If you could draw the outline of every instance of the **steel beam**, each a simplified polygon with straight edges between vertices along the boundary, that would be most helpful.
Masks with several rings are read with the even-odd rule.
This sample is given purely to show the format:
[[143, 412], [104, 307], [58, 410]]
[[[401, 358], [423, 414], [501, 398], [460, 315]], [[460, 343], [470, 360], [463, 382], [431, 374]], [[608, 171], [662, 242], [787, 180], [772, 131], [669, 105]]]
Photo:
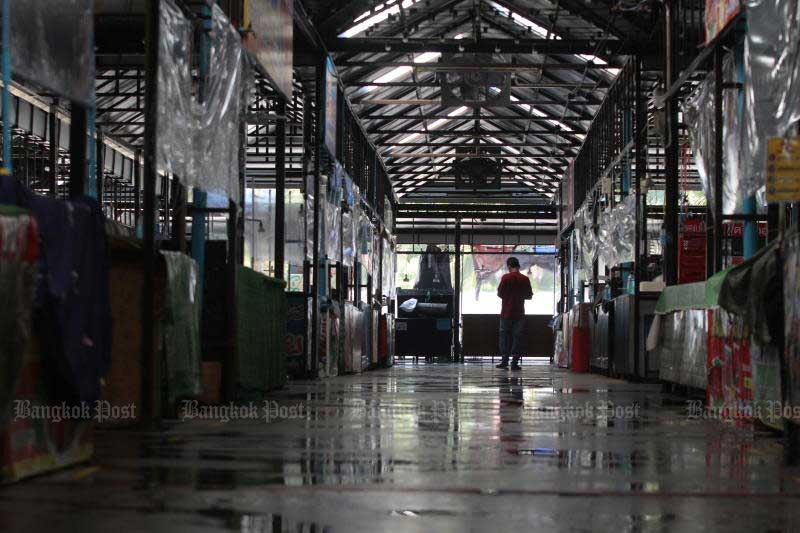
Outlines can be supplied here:
[[590, 62], [582, 63], [492, 63], [478, 64], [438, 62], [424, 63], [409, 61], [378, 60], [374, 61], [345, 61], [336, 65], [340, 68], [350, 68], [369, 67], [373, 68], [388, 67], [411, 67], [419, 71], [446, 72], [486, 72], [540, 72], [544, 70], [576, 70], [580, 71], [619, 68], [619, 65], [603, 64]]
[[[376, 135], [389, 135], [426, 134], [432, 137], [462, 137], [466, 138], [485, 137], [521, 137], [527, 135], [575, 135], [577, 134], [586, 135], [586, 130], [561, 130], [556, 132], [546, 131], [537, 131], [513, 130], [491, 131], [485, 130], [481, 133], [477, 134], [473, 131], [435, 130], [430, 131], [410, 129], [383, 129], [377, 128], [368, 130], [368, 133]], [[499, 117], [484, 117], [495, 120]], [[473, 120], [468, 117], [462, 120]]]
[[327, 44], [329, 51], [334, 52], [361, 53], [380, 53], [384, 52], [407, 53], [418, 53], [433, 52], [448, 53], [529, 54], [533, 53], [544, 54], [584, 54], [627, 55], [635, 52], [635, 43], [608, 38], [599, 48], [597, 39], [510, 39], [482, 38], [479, 42], [431, 37], [425, 38], [408, 38], [400, 36], [380, 37], [344, 38], [331, 39]]
[[[362, 120], [383, 120], [387, 121], [406, 120], [434, 120], [439, 119], [462, 120], [469, 120], [475, 117], [460, 116], [454, 117], [446, 114], [428, 113], [420, 114], [404, 114], [386, 115], [387, 114], [362, 115], [358, 116]], [[496, 114], [490, 115], [482, 115], [479, 119], [515, 121], [524, 121], [536, 123], [545, 123], [550, 124], [551, 120], [563, 122], [578, 122], [587, 120], [577, 117], [570, 117], [568, 116], [563, 118], [550, 116], [550, 117], [502, 115]], [[550, 134], [556, 132], [546, 132]]]
[[[678, 278], [677, 246], [678, 228], [679, 138], [678, 124], [678, 104], [676, 95], [671, 95], [665, 99], [666, 128], [667, 132], [665, 146], [665, 207], [664, 228], [666, 236], [666, 242], [663, 255], [663, 267], [664, 279], [667, 285], [677, 284]], [[665, 4], [664, 26], [665, 46], [665, 80], [670, 87], [678, 78], [677, 60], [675, 56], [676, 44], [675, 18], [676, 4], [675, 0], [667, 0]]]
[[[606, 88], [611, 85], [608, 82], [588, 83], [581, 81], [577, 82], [564, 81], [560, 82], [516, 82], [511, 84], [511, 89], [572, 89], [590, 91]], [[408, 87], [412, 88], [421, 87], [441, 87], [441, 83], [433, 81], [408, 82], [400, 81], [375, 82], [359, 80], [353, 80], [351, 81], [342, 81], [345, 87]]]
[[[458, 106], [444, 106], [440, 98], [426, 98], [417, 99], [405, 98], [364, 98], [360, 99], [355, 99], [351, 102], [356, 105], [392, 106], [397, 105], [422, 106], [440, 106], [443, 108], [454, 108]], [[518, 99], [513, 101], [512, 105], [554, 105], [563, 106], [567, 104], [565, 101], [556, 99]], [[580, 104], [580, 102], [571, 102], [574, 104]]]
[[[477, 145], [481, 147], [496, 147], [500, 146], [509, 147], [539, 147], [556, 148], [564, 150], [571, 148], [576, 148], [581, 145], [576, 142], [557, 142], [533, 141], [529, 142], [507, 141], [499, 145], [495, 143], [485, 143]], [[462, 148], [475, 148], [475, 143], [463, 143], [465, 142], [453, 143], [446, 142], [438, 143], [427, 143], [417, 142], [413, 143], [393, 142], [384, 142], [380, 144], [380, 148], [395, 147], [404, 147], [413, 148], [428, 147], [435, 148], [439, 147]], [[485, 137], [487, 135], [480, 135], [475, 138]]]
[[[383, 154], [384, 158], [401, 159], [417, 159], [421, 158], [438, 159], [448, 159], [452, 158], [457, 159], [476, 158], [509, 159], [566, 159], [567, 157], [562, 155], [530, 154], [523, 153], [519, 154], [514, 154], [502, 153], [498, 154], [486, 153], [451, 153], [429, 152], [388, 152]], [[387, 163], [387, 167], [392, 166], [403, 166], [405, 163]], [[476, 145], [479, 147], [484, 147], [487, 145]], [[502, 145], [494, 145], [499, 147]]]

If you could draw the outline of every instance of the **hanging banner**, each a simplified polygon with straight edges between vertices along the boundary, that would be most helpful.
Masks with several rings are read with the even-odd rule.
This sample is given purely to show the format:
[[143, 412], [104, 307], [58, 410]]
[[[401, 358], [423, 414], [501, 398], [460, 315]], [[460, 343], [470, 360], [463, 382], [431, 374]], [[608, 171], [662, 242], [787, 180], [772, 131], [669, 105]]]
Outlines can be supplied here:
[[800, 137], [790, 139], [778, 138], [769, 138], [767, 152], [766, 195], [767, 202], [800, 201]]
[[87, 104], [91, 103], [94, 90], [95, 67], [93, 2], [89, 0], [62, 0], [55, 2], [51, 0], [19, 0], [10, 2], [10, 56], [13, 75], [41, 85], [59, 95]]
[[706, 231], [705, 218], [682, 218], [678, 238], [678, 283], [683, 284], [704, 281], [706, 277]]
[[741, 5], [739, 0], [705, 0], [705, 26], [706, 44], [712, 41], [741, 11]]
[[285, 98], [290, 100], [292, 96], [293, 62], [293, 2], [289, 0], [247, 0], [243, 26], [247, 29], [244, 39], [244, 45], [255, 57], [277, 90], [281, 92]]
[[338, 79], [332, 59], [329, 56], [326, 60], [325, 71], [325, 110], [324, 139], [325, 145], [332, 157], [335, 158], [337, 145], [336, 140], [337, 113]]

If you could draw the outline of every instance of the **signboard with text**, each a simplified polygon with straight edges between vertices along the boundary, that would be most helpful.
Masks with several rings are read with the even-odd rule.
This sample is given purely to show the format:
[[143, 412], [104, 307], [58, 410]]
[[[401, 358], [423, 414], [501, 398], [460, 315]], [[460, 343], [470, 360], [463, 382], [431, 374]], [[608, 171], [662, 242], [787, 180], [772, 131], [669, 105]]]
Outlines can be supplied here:
[[777, 138], [769, 138], [767, 150], [766, 197], [768, 202], [787, 202], [800, 201], [800, 138], [796, 137], [791, 139]]

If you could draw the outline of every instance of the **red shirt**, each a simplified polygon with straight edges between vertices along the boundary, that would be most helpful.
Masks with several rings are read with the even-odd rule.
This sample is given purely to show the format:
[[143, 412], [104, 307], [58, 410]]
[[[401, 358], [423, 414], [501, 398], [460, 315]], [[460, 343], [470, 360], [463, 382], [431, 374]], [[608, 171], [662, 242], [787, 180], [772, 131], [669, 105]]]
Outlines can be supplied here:
[[532, 289], [528, 277], [518, 272], [509, 272], [502, 277], [498, 287], [497, 294], [502, 300], [501, 318], [508, 319], [518, 319], [525, 317], [524, 301], [532, 298]]

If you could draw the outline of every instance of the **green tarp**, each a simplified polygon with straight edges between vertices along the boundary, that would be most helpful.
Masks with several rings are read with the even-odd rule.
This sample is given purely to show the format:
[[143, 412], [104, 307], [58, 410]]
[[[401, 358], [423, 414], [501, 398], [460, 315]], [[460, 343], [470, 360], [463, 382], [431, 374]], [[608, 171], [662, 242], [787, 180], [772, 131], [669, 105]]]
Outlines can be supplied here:
[[177, 399], [199, 395], [202, 391], [201, 376], [201, 354], [200, 323], [201, 311], [197, 264], [191, 257], [179, 252], [161, 251], [165, 260], [167, 272], [167, 284], [163, 318], [165, 355], [168, 397], [171, 404]]
[[239, 383], [238, 392], [239, 399], [261, 399], [266, 391], [283, 386], [287, 379], [286, 351], [287, 302], [284, 281], [268, 277], [245, 267], [239, 267], [236, 278], [237, 334], [236, 339]]
[[718, 273], [704, 282], [668, 286], [662, 292], [657, 303], [655, 313], [662, 314], [681, 310], [702, 309], [709, 309], [717, 306], [721, 286], [730, 268]]

